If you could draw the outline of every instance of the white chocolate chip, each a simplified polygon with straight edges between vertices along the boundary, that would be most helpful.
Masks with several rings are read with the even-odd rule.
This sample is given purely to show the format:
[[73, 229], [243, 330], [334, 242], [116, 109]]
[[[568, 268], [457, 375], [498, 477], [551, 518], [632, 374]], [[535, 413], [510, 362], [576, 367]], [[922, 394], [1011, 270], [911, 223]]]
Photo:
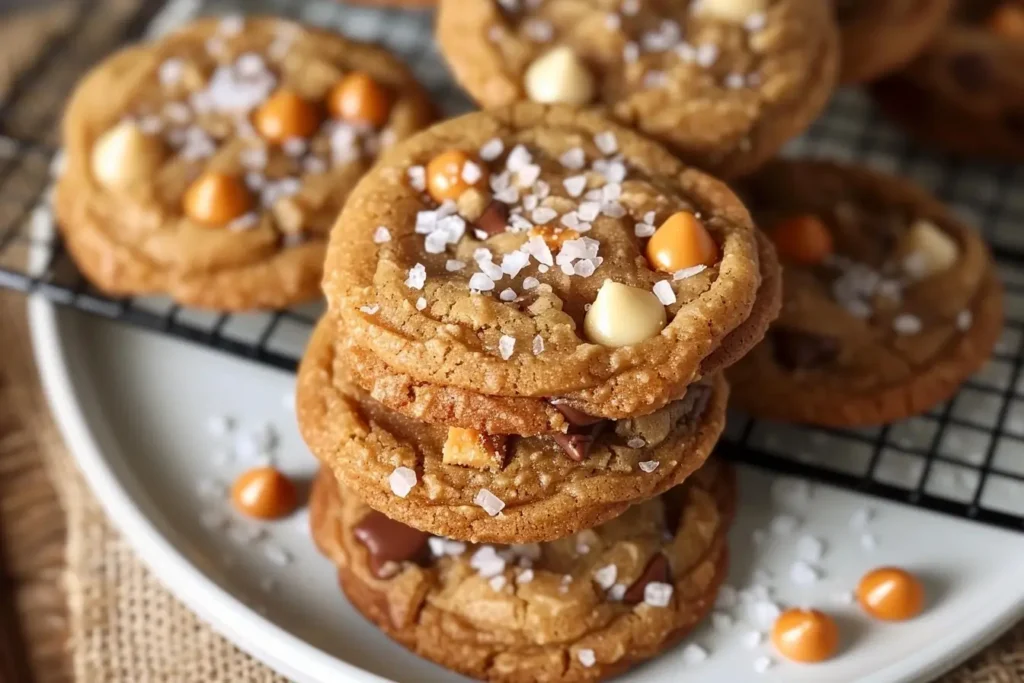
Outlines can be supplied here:
[[130, 121], [123, 121], [99, 137], [92, 150], [91, 158], [92, 172], [101, 185], [109, 189], [123, 189], [139, 181], [144, 181], [152, 176], [164, 157], [164, 149], [161, 140], [143, 133], [136, 124]]
[[904, 271], [915, 279], [923, 279], [947, 270], [954, 265], [959, 257], [959, 249], [956, 241], [932, 222], [924, 218], [913, 223], [904, 239], [901, 251], [904, 255], [902, 263]]
[[767, 6], [767, 0], [703, 0], [699, 6], [700, 14], [713, 17], [721, 20], [743, 24], [753, 15], [764, 12]]
[[587, 104], [593, 99], [595, 92], [594, 76], [571, 48], [564, 46], [553, 49], [541, 56], [528, 67], [524, 79], [525, 89], [530, 99], [536, 102], [547, 103], [563, 103], [577, 105]]
[[610, 347], [620, 347], [638, 343], [659, 333], [666, 325], [666, 314], [664, 306], [653, 293], [611, 281], [606, 279], [585, 317], [584, 328], [589, 341]]

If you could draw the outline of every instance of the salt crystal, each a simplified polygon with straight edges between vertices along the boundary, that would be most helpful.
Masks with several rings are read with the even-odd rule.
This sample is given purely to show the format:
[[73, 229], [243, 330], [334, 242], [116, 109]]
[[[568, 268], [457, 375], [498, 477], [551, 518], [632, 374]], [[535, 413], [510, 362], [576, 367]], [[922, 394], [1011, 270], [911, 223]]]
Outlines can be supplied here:
[[223, 436], [232, 431], [234, 427], [234, 423], [233, 419], [227, 416], [211, 416], [207, 422], [207, 429], [210, 434], [214, 436]]
[[964, 332], [968, 331], [971, 327], [973, 323], [973, 313], [969, 310], [963, 310], [958, 313], [956, 320], [956, 326], [959, 331]]
[[397, 467], [389, 476], [389, 484], [391, 489], [394, 494], [402, 498], [406, 497], [417, 482], [417, 475], [413, 469], [406, 467]]
[[753, 649], [759, 647], [763, 639], [762, 633], [755, 631], [747, 631], [741, 638], [741, 642], [746, 648]]
[[508, 335], [504, 335], [500, 337], [498, 345], [500, 355], [504, 360], [508, 360], [512, 355], [515, 347], [516, 339]]
[[809, 585], [817, 582], [821, 576], [819, 571], [808, 563], [801, 560], [793, 563], [790, 569], [790, 578], [793, 583], [797, 585]]
[[532, 276], [527, 276], [523, 281], [523, 290], [532, 290], [540, 285], [540, 281], [536, 278]]
[[701, 66], [706, 68], [711, 66], [717, 61], [719, 54], [719, 49], [717, 45], [712, 43], [706, 43], [697, 47], [695, 61]]
[[534, 578], [534, 570], [529, 568], [523, 570], [517, 575], [516, 580], [516, 584], [526, 584], [531, 582]]
[[286, 550], [275, 545], [269, 544], [263, 547], [264, 556], [273, 564], [280, 566], [285, 566], [291, 563], [292, 559], [291, 555]]
[[634, 63], [639, 59], [640, 51], [639, 45], [635, 42], [630, 41], [625, 44], [623, 48], [623, 61], [627, 63]]
[[877, 546], [877, 540], [875, 536], [869, 533], [866, 533], [861, 536], [860, 541], [861, 545], [864, 549], [869, 551], [874, 550]]
[[493, 280], [484, 273], [474, 273], [471, 277], [468, 284], [470, 289], [477, 292], [490, 291], [495, 288], [495, 284]]
[[594, 571], [594, 579], [602, 589], [607, 590], [611, 588], [615, 583], [617, 576], [617, 566], [614, 564], [609, 564]]
[[781, 614], [781, 609], [774, 602], [767, 600], [763, 600], [755, 603], [751, 606], [750, 611], [754, 621], [758, 625], [767, 628], [771, 627]]
[[866, 508], [860, 508], [854, 512], [849, 521], [849, 526], [853, 529], [864, 529], [871, 519], [873, 515], [872, 511]]
[[459, 260], [449, 259], [446, 263], [445, 267], [447, 272], [454, 272], [459, 271], [465, 268], [465, 263]]
[[917, 316], [910, 314], [902, 314], [895, 317], [893, 321], [893, 329], [897, 334], [904, 335], [915, 335], [921, 332], [923, 327], [922, 322]]
[[721, 586], [715, 602], [715, 607], [723, 609], [730, 609], [736, 606], [738, 599], [736, 588], [726, 584]]
[[593, 649], [580, 649], [577, 653], [577, 658], [582, 665], [588, 668], [594, 666], [596, 662], [596, 656]]
[[855, 600], [855, 596], [853, 591], [843, 591], [845, 592], [838, 593], [833, 596], [833, 600], [837, 603], [843, 605], [850, 605], [854, 604]]
[[501, 139], [497, 138], [492, 138], [481, 147], [479, 153], [480, 158], [485, 161], [492, 161], [496, 159], [500, 156], [504, 149], [504, 145]]
[[576, 176], [571, 176], [563, 180], [563, 185], [567, 193], [572, 197], [580, 197], [586, 189], [587, 181], [586, 177], [582, 175], [578, 175]]
[[416, 303], [416, 309], [420, 311], [424, 310], [427, 306], [427, 300], [423, 297], [419, 297]]
[[411, 187], [415, 190], [421, 192], [426, 191], [426, 172], [424, 166], [413, 166], [408, 169], [407, 176]]
[[426, 270], [423, 264], [417, 263], [414, 267], [409, 270], [407, 279], [405, 283], [408, 287], [419, 290], [423, 289], [426, 279]]
[[652, 581], [645, 586], [644, 591], [644, 603], [653, 607], [666, 607], [668, 606], [674, 590], [672, 584], [654, 581]]
[[705, 661], [709, 657], [707, 650], [700, 646], [694, 643], [690, 643], [684, 647], [681, 654], [683, 663], [688, 666], [699, 664]]
[[773, 666], [774, 662], [769, 656], [760, 656], [754, 660], [753, 665], [754, 671], [757, 673], [765, 673]]
[[514, 290], [510, 288], [506, 288], [500, 292], [499, 296], [500, 300], [507, 302], [511, 302], [515, 300], [518, 295]]
[[490, 587], [495, 591], [501, 591], [505, 586], [507, 581], [504, 575], [499, 575], [492, 577], [489, 581]]
[[586, 162], [585, 154], [582, 148], [576, 147], [568, 150], [560, 156], [559, 160], [562, 166], [570, 170], [580, 170], [585, 166]]
[[471, 557], [469, 563], [472, 568], [476, 570], [481, 577], [488, 578], [499, 575], [505, 571], [506, 564], [506, 560], [498, 554], [494, 547], [490, 545], [483, 545], [478, 548]]
[[373, 236], [373, 242], [377, 244], [388, 243], [391, 239], [391, 235], [389, 229], [384, 226], [380, 226], [375, 229]]
[[718, 611], [712, 613], [711, 620], [713, 627], [716, 631], [723, 632], [729, 630], [734, 624], [733, 618], [729, 614], [722, 612], [716, 612]]
[[481, 489], [476, 495], [473, 502], [484, 509], [489, 516], [493, 517], [498, 515], [505, 506], [505, 503], [492, 493], [486, 489]]
[[549, 223], [558, 217], [558, 213], [553, 209], [546, 207], [541, 207], [533, 211], [531, 218], [536, 225], [543, 225]]
[[360, 311], [366, 314], [371, 315], [375, 314], [380, 310], [380, 306], [376, 304], [372, 305], [365, 305], [360, 307]]
[[656, 228], [652, 225], [641, 223], [635, 225], [634, 233], [637, 238], [648, 238], [654, 235]]
[[653, 288], [653, 292], [658, 299], [663, 305], [668, 306], [675, 304], [677, 300], [675, 294], [669, 281], [665, 280], [661, 280], [656, 283]]
[[796, 545], [796, 549], [798, 557], [803, 560], [816, 563], [821, 561], [824, 554], [824, 543], [818, 538], [811, 536], [803, 536], [798, 541]]
[[520, 144], [515, 146], [506, 159], [506, 167], [510, 172], [515, 173], [520, 171], [528, 165], [532, 163], [532, 156], [528, 150]]
[[479, 165], [471, 161], [466, 161], [463, 166], [461, 174], [462, 180], [471, 185], [475, 185], [482, 177], [482, 171]]

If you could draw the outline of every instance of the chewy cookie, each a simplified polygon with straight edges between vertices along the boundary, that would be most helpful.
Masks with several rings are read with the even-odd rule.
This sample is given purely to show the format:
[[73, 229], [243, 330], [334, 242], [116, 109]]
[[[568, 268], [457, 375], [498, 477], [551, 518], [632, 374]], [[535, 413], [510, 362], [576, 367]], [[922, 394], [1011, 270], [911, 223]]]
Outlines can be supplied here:
[[1024, 81], [1020, 75], [1024, 66], [1024, 3], [1012, 0], [958, 0], [955, 4], [954, 18], [921, 55], [904, 70], [878, 82], [871, 90], [882, 109], [911, 135], [927, 143], [964, 155], [981, 155], [1010, 160], [1024, 160]]
[[840, 30], [841, 58], [840, 83], [857, 83], [869, 81], [903, 66], [919, 53], [947, 21], [952, 0], [832, 0]]
[[784, 267], [784, 300], [782, 312], [762, 343], [728, 372], [736, 403], [757, 417], [844, 427], [887, 423], [921, 413], [949, 398], [966, 378], [981, 367], [989, 357], [1003, 326], [1002, 291], [983, 239], [925, 191], [903, 180], [857, 167], [809, 161], [771, 163], [741, 188], [758, 222], [772, 237]]
[[431, 119], [431, 107], [422, 89], [398, 60], [379, 48], [278, 19], [230, 17], [197, 21], [166, 38], [117, 52], [90, 72], [74, 92], [63, 123], [67, 165], [56, 190], [56, 214], [69, 251], [84, 274], [99, 288], [113, 295], [166, 293], [181, 303], [222, 310], [282, 307], [317, 295], [327, 234], [346, 196], [383, 148], [421, 128]]
[[610, 422], [568, 413], [573, 428], [570, 432], [524, 437], [495, 436], [420, 422], [388, 409], [346, 381], [344, 367], [336, 353], [338, 322], [326, 317], [315, 329], [298, 374], [297, 415], [302, 435], [313, 453], [333, 470], [340, 481], [373, 508], [398, 521], [431, 533], [461, 540], [504, 543], [543, 541], [559, 538], [616, 517], [633, 504], [659, 494], [680, 483], [704, 463], [724, 428], [728, 388], [719, 374], [690, 386], [684, 397], [644, 417]]
[[711, 462], [681, 486], [628, 510], [618, 519], [559, 541], [498, 546], [475, 546], [430, 535], [393, 521], [359, 501], [349, 490], [341, 489], [327, 471], [316, 480], [311, 501], [311, 528], [318, 546], [338, 567], [341, 586], [353, 605], [392, 638], [422, 656], [471, 677], [491, 681], [593, 681], [616, 675], [678, 643], [712, 608], [727, 567], [726, 534], [734, 505], [735, 483], [729, 467]]
[[[520, 398], [506, 424], [496, 411], [484, 431], [526, 434], [565, 429], [558, 415], [568, 408], [592, 417], [617, 419], [650, 413], [677, 399], [705, 372], [704, 362], [720, 368], [759, 339], [775, 313], [777, 267], [769, 246], [760, 244], [747, 211], [725, 184], [683, 164], [658, 145], [597, 115], [566, 107], [519, 103], [503, 109], [471, 114], [436, 126], [394, 147], [356, 190], [333, 231], [325, 268], [324, 287], [330, 307], [352, 350], [346, 352], [356, 383], [372, 392], [381, 375], [395, 377], [396, 395], [423, 384], [466, 397]], [[440, 418], [401, 407], [402, 398], [384, 402], [419, 419], [451, 423], [443, 410]]]
[[504, 105], [517, 100], [601, 107], [610, 117], [664, 143], [684, 159], [727, 179], [746, 174], [774, 155], [787, 140], [803, 131], [823, 108], [831, 92], [838, 67], [838, 37], [827, 0], [681, 0], [674, 2], [547, 0], [441, 0], [437, 24], [438, 42], [457, 79], [484, 108]]

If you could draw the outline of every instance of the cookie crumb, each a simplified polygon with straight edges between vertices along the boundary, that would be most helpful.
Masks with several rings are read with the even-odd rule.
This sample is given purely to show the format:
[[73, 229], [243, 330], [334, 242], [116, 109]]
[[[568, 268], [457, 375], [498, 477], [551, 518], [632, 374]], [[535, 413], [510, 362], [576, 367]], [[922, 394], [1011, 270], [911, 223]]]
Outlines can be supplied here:
[[596, 657], [593, 649], [582, 649], [577, 652], [577, 657], [579, 661], [583, 666], [588, 668], [594, 666], [596, 662]]
[[476, 495], [474, 499], [474, 503], [484, 509], [489, 516], [493, 517], [498, 515], [505, 507], [505, 503], [492, 493], [486, 489], [481, 489]]
[[397, 467], [389, 476], [389, 484], [393, 493], [399, 497], [405, 498], [417, 482], [417, 475], [413, 469], [406, 467]]

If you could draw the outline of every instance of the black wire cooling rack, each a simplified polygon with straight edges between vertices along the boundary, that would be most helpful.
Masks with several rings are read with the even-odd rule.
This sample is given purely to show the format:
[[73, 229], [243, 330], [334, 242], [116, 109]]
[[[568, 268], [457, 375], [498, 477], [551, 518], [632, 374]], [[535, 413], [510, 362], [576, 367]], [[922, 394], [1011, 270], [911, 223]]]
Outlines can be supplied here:
[[[754, 421], [741, 415], [732, 415], [720, 451], [732, 459], [956, 516], [1024, 531], [1024, 230], [1024, 167], [955, 161], [916, 147], [880, 118], [861, 93], [842, 90], [813, 129], [786, 149], [789, 154], [861, 161], [910, 178], [933, 190], [983, 231], [996, 253], [1006, 288], [1007, 324], [994, 357], [953, 399], [921, 417], [874, 429], [826, 430]], [[312, 325], [323, 309], [320, 304], [271, 313], [228, 315], [186, 309], [159, 298], [110, 299], [95, 291], [74, 268], [54, 230], [47, 200], [54, 167], [59, 163], [57, 126], [65, 97], [83, 71], [117, 46], [166, 29], [198, 13], [238, 12], [243, 1], [100, 2], [87, 0], [77, 5], [77, 15], [38, 52], [41, 56], [13, 85], [0, 104], [0, 287], [45, 297], [59, 304], [187, 340], [288, 371], [294, 371]], [[384, 44], [402, 56], [450, 114], [470, 107], [452, 81], [431, 42], [430, 13], [356, 7], [333, 2], [300, 2], [296, 0], [246, 0], [244, 11], [274, 13], [341, 30], [352, 37]]]

